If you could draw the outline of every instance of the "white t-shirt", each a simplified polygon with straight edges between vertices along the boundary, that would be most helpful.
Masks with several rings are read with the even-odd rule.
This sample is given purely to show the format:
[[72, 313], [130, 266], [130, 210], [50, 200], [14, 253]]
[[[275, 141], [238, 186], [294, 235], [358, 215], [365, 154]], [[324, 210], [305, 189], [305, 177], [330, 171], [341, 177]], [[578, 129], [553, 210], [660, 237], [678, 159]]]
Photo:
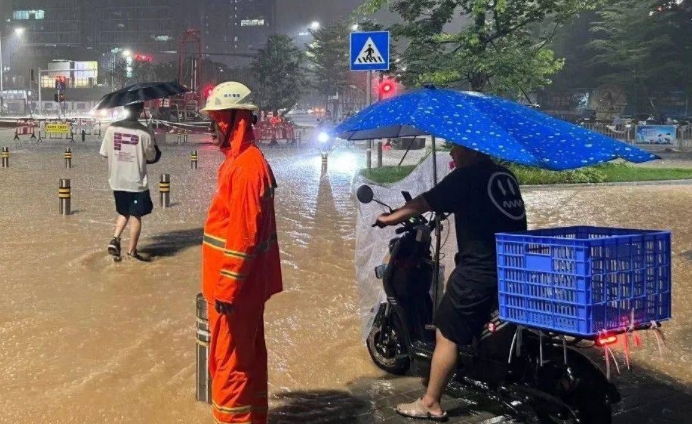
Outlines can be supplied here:
[[100, 154], [108, 159], [109, 177], [109, 183], [112, 190], [116, 191], [139, 192], [148, 190], [148, 183], [146, 167], [148, 161], [154, 161], [156, 157], [155, 139], [152, 133], [140, 123], [131, 121], [120, 121], [114, 123], [107, 128], [100, 150]]

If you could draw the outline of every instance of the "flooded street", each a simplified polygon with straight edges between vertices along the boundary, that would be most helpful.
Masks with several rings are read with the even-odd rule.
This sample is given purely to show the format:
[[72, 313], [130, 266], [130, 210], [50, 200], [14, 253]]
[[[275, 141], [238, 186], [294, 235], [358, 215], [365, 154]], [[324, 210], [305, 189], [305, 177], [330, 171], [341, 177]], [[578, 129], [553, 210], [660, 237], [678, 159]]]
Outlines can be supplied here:
[[[164, 146], [162, 162], [148, 168], [155, 212], [144, 219], [141, 253], [151, 258], [151, 263], [113, 263], [104, 250], [112, 235], [115, 216], [114, 200], [106, 179], [106, 161], [99, 157], [96, 143], [67, 143], [16, 144], [0, 133], [0, 146], [11, 147], [11, 169], [0, 169], [0, 288], [0, 424], [61, 423], [199, 424], [212, 422], [209, 406], [194, 401], [195, 355], [195, 296], [199, 291], [202, 229], [222, 156], [213, 146]], [[350, 194], [352, 177], [363, 161], [363, 152], [343, 150], [332, 155], [328, 172], [322, 176], [319, 154], [308, 150], [264, 149], [278, 181], [276, 204], [285, 291], [268, 302], [266, 315], [271, 405], [275, 409], [294, 396], [304, 408], [284, 410], [276, 422], [305, 422], [311, 392], [327, 394], [338, 408], [356, 407], [342, 394], [348, 389], [382, 377], [361, 342], [354, 269], [355, 209]], [[664, 325], [668, 347], [660, 358], [654, 335], [644, 335], [644, 346], [634, 353], [634, 364], [688, 387], [692, 384], [692, 228], [689, 209], [692, 202], [691, 186], [664, 186], [588, 187], [557, 189], [526, 189], [525, 194], [531, 228], [580, 224], [673, 230], [674, 284], [673, 321]], [[71, 178], [73, 215], [64, 218], [58, 214], [58, 179]], [[171, 174], [171, 209], [158, 209], [157, 181], [161, 173]], [[65, 169], [62, 155], [66, 146], [74, 149], [73, 169]], [[199, 150], [199, 170], [190, 170], [189, 151]]]

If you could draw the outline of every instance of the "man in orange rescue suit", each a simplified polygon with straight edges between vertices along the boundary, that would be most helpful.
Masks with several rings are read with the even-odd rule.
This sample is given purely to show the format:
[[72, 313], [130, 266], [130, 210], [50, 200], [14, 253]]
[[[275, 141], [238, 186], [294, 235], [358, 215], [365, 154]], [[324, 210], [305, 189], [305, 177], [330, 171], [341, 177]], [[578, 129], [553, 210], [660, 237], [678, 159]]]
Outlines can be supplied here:
[[257, 107], [249, 103], [250, 90], [240, 83], [226, 82], [215, 87], [202, 111], [211, 117], [215, 131], [214, 144], [220, 147], [225, 159], [218, 172], [218, 182], [205, 225], [203, 243], [203, 293], [208, 305], [208, 313], [211, 335], [209, 367], [212, 380], [213, 417], [217, 423], [265, 424], [267, 420], [267, 352], [265, 343], [263, 314], [265, 302], [274, 294], [283, 290], [274, 209], [274, 192], [276, 184], [272, 171], [255, 142], [252, 128], [254, 111]]

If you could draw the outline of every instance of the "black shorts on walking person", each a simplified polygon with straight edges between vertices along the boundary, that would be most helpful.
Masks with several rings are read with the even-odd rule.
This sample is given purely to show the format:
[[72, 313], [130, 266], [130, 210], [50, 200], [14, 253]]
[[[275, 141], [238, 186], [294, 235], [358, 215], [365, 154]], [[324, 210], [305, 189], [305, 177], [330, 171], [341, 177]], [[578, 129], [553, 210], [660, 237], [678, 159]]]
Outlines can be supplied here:
[[140, 192], [114, 191], [114, 195], [117, 213], [123, 216], [128, 217], [132, 216], [139, 218], [147, 215], [151, 213], [153, 209], [153, 204], [150, 195], [150, 190]]

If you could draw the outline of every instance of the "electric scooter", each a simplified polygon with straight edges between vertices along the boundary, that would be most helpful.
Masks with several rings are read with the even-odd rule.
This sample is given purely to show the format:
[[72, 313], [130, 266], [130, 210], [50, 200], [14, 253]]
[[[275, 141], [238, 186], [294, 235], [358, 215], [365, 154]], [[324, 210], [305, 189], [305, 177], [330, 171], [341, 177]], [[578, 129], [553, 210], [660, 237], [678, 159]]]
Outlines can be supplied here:
[[[470, 346], [460, 346], [456, 371], [447, 388], [447, 394], [459, 397], [468, 389], [479, 391], [496, 400], [511, 414], [519, 419], [544, 423], [565, 423], [608, 424], [612, 422], [611, 405], [620, 401], [620, 394], [601, 369], [586, 355], [586, 351], [607, 342], [599, 339], [586, 339], [534, 328], [514, 325], [500, 320], [498, 310], [489, 315], [486, 327]], [[377, 366], [391, 374], [402, 375], [410, 373], [427, 379], [435, 345], [435, 328], [433, 324], [433, 299], [431, 291], [435, 266], [431, 249], [432, 233], [438, 220], [415, 216], [396, 229], [397, 236], [389, 242], [389, 261], [375, 269], [376, 277], [383, 282], [386, 300], [377, 307], [373, 324], [366, 341], [370, 356]], [[357, 199], [364, 204], [374, 201], [384, 206], [390, 207], [376, 199], [371, 188], [365, 184], [357, 190]], [[405, 201], [412, 199], [408, 192], [402, 192]]]

